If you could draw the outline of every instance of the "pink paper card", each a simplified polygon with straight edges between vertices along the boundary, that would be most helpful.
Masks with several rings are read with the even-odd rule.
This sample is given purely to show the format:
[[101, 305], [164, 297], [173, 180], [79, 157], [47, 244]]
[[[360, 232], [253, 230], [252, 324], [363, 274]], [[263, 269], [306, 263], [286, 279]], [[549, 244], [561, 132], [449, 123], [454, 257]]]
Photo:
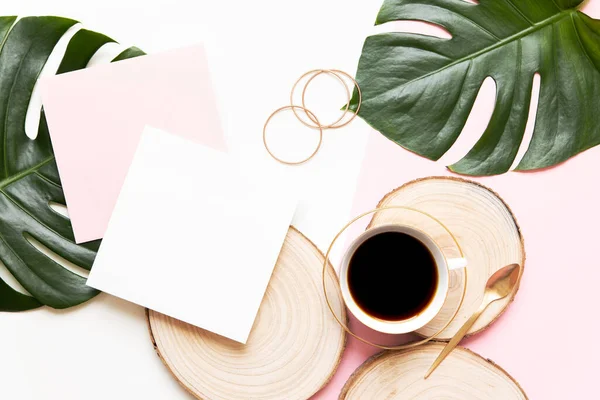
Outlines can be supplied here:
[[43, 104], [50, 130], [51, 138], [73, 228], [76, 242], [81, 243], [102, 238], [104, 234], [145, 125], [153, 126], [221, 151], [226, 151], [204, 48], [200, 45], [155, 55], [146, 56], [48, 78], [40, 81]]

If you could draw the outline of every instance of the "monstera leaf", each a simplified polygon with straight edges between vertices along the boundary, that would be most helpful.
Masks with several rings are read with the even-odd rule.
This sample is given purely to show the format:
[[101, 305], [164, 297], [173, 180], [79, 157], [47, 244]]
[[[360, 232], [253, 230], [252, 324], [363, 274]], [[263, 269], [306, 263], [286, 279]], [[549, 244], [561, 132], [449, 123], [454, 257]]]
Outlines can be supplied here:
[[[464, 0], [386, 0], [377, 18], [376, 25], [399, 20], [418, 20], [438, 25], [448, 30], [453, 38], [443, 39], [424, 35], [401, 33], [388, 33], [371, 36], [365, 42], [356, 77], [363, 91], [363, 101], [359, 115], [388, 138], [407, 149], [433, 160], [439, 159], [453, 144], [461, 132], [482, 83], [487, 76], [496, 81], [496, 103], [489, 125], [479, 140], [465, 157], [449, 168], [458, 173], [473, 175], [488, 175], [504, 173], [509, 170], [521, 145], [528, 116], [534, 73], [539, 72], [542, 81], [533, 136], [528, 149], [516, 169], [529, 170], [552, 166], [600, 143], [600, 22], [576, 10], [583, 0], [481, 0], [477, 3]], [[356, 110], [357, 97], [355, 92], [353, 105]]]
[[[100, 242], [96, 242], [79, 246], [75, 244], [69, 219], [50, 208], [51, 203], [65, 204], [44, 113], [40, 115], [39, 130], [35, 139], [29, 139], [25, 132], [25, 122], [28, 108], [36, 81], [57, 43], [66, 32], [78, 22], [56, 17], [32, 17], [18, 20], [14, 17], [0, 17], [0, 260], [6, 268], [30, 295], [26, 295], [15, 290], [0, 278], [0, 311], [21, 311], [35, 308], [45, 305], [60, 309], [70, 307], [87, 301], [98, 293], [85, 285], [85, 278], [62, 267], [58, 260], [65, 260], [87, 270], [91, 267]], [[62, 73], [84, 68], [99, 48], [113, 40], [101, 34], [85, 30], [79, 30], [70, 41], [58, 72]], [[138, 48], [131, 48], [122, 53], [117, 59], [129, 58], [143, 54]]]

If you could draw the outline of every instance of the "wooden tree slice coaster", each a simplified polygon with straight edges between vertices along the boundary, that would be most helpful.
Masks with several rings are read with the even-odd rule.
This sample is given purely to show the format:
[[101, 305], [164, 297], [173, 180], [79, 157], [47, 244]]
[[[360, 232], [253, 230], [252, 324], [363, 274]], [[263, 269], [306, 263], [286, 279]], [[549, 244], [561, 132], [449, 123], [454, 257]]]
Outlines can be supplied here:
[[426, 381], [424, 375], [445, 345], [437, 343], [397, 352], [382, 352], [368, 360], [354, 372], [345, 385], [338, 400], [375, 400], [388, 399], [400, 400], [405, 399], [416, 400], [445, 399], [468, 400], [526, 400], [527, 396], [517, 382], [500, 367], [465, 348], [457, 347], [434, 372]]
[[[326, 304], [321, 281], [324, 256], [306, 237], [292, 227], [288, 233], [249, 339], [246, 345], [240, 344], [153, 311], [148, 311], [149, 330], [156, 350], [166, 366], [186, 389], [197, 398], [208, 400], [244, 399], [267, 400], [304, 400], [309, 398], [328, 382], [337, 368], [346, 344], [346, 335], [331, 314]], [[346, 319], [346, 313], [340, 293], [332, 289], [329, 296], [336, 313]], [[330, 279], [338, 279], [331, 268]]]
[[[377, 207], [394, 206], [411, 207], [432, 215], [446, 225], [458, 241], [469, 264], [467, 268], [467, 288], [464, 300], [455, 318], [447, 328], [438, 336], [437, 340], [449, 340], [477, 309], [481, 303], [486, 282], [493, 273], [508, 264], [517, 263], [523, 266], [525, 261], [525, 253], [523, 241], [517, 222], [508, 207], [498, 195], [480, 184], [462, 179], [445, 177], [431, 177], [410, 182], [386, 195]], [[451, 271], [451, 288], [441, 313], [431, 323], [416, 332], [424, 336], [429, 336], [442, 329], [458, 308], [465, 283], [464, 270]], [[513, 300], [514, 296], [491, 304], [470, 331], [470, 336], [484, 329], [496, 320]], [[376, 212], [371, 222], [370, 227], [404, 221], [405, 217], [391, 210]], [[445, 249], [448, 234], [443, 237], [434, 232], [431, 227], [424, 227], [424, 231], [430, 234]]]

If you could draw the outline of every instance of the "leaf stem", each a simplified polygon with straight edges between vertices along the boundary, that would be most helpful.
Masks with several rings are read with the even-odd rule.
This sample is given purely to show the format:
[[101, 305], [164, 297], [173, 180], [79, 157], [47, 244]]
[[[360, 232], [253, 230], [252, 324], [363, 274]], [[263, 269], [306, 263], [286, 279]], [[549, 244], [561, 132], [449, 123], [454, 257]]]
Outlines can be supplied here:
[[15, 175], [4, 180], [0, 181], [0, 190], [4, 189], [4, 188], [13, 183], [23, 178], [24, 177], [33, 173], [50, 162], [54, 160], [54, 155], [39, 163]]
[[505, 45], [513, 41], [518, 40], [532, 33], [552, 24], [557, 21], [569, 16], [577, 10], [565, 10], [551, 17], [539, 22], [528, 28], [516, 34], [509, 36], [493, 45], [484, 48], [468, 56], [456, 60], [438, 69], [416, 78], [401, 85], [403, 87], [426, 78], [468, 60], [472, 60], [481, 55], [487, 53]]

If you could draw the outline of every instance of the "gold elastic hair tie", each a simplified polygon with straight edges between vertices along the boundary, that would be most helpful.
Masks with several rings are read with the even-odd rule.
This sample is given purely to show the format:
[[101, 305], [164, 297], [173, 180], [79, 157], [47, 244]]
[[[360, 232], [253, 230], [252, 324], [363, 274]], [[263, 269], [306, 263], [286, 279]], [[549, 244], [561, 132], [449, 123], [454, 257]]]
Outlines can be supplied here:
[[[327, 74], [335, 77], [345, 88], [347, 97], [347, 102], [343, 114], [334, 122], [328, 125], [323, 125], [321, 129], [334, 129], [336, 125], [342, 121], [346, 115], [350, 107], [351, 97], [350, 91], [344, 80], [336, 73], [331, 70], [315, 69], [317, 70], [312, 70], [305, 73], [294, 83], [290, 95], [290, 104], [294, 105], [294, 97], [298, 84], [309, 75], [313, 74], [308, 80], [305, 85], [302, 92], [302, 106], [306, 109], [305, 98], [306, 90], [310, 82], [317, 76], [323, 74]], [[306, 116], [315, 124], [308, 123], [294, 110], [295, 115], [301, 123], [308, 127], [315, 129], [318, 128], [318, 124], [310, 114]]]
[[[362, 102], [362, 92], [356, 80], [350, 75], [344, 71], [333, 69], [316, 69], [304, 73], [293, 85], [290, 96], [290, 105], [279, 108], [270, 115], [263, 128], [263, 140], [265, 148], [271, 157], [282, 164], [291, 165], [298, 165], [306, 163], [310, 160], [317, 154], [321, 147], [323, 139], [323, 131], [329, 129], [337, 129], [346, 126], [355, 119], [360, 109]], [[310, 128], [319, 130], [319, 142], [313, 153], [305, 159], [300, 161], [292, 161], [284, 160], [275, 155], [269, 147], [266, 135], [267, 126], [275, 115], [286, 110], [291, 110], [299, 121], [304, 125]], [[334, 122], [328, 125], [322, 125], [316, 115], [306, 107], [305, 100], [307, 88], [314, 78], [322, 74], [332, 75], [342, 83], [346, 90], [347, 98], [347, 102], [342, 115]], [[343, 77], [351, 80], [356, 88], [359, 100], [356, 111], [351, 114], [353, 114], [347, 121], [342, 122], [349, 111], [352, 98], [352, 93]], [[299, 83], [304, 79], [311, 74], [302, 91], [302, 106], [294, 105], [294, 95]], [[308, 122], [299, 115], [298, 110], [303, 111], [311, 122]]]
[[[362, 99], [362, 92], [356, 80], [350, 75], [344, 71], [332, 69], [333, 70], [324, 70], [314, 71], [314, 74], [309, 78], [304, 87], [302, 93], [302, 103], [303, 107], [306, 107], [305, 102], [306, 92], [309, 85], [316, 77], [324, 73], [333, 74], [345, 85], [348, 97], [348, 101], [341, 117], [335, 123], [323, 128], [326, 129], [338, 129], [346, 126], [354, 120], [360, 110]], [[340, 124], [348, 112], [352, 98], [349, 90], [344, 80], [339, 76], [342, 75], [352, 81], [357, 90], [359, 97], [359, 101], [356, 112], [354, 112], [349, 120]], [[312, 122], [316, 122], [308, 115]], [[297, 83], [303, 78], [302, 77]]]
[[[278, 109], [271, 114], [265, 123], [263, 130], [263, 139], [264, 145], [267, 151], [274, 159], [283, 164], [290, 165], [299, 165], [307, 162], [313, 158], [318, 152], [322, 144], [323, 138], [323, 130], [316, 116], [309, 110], [302, 106], [288, 105], [290, 106], [285, 106]], [[299, 109], [303, 110], [306, 114], [316, 121], [317, 127], [319, 130], [319, 141], [317, 146], [313, 153], [305, 159], [300, 161], [287, 161], [280, 158], [275, 155], [268, 146], [267, 137], [266, 130], [267, 132], [267, 127], [274, 116], [279, 113], [286, 110], [290, 110], [290, 109], [295, 111], [295, 109]]]

